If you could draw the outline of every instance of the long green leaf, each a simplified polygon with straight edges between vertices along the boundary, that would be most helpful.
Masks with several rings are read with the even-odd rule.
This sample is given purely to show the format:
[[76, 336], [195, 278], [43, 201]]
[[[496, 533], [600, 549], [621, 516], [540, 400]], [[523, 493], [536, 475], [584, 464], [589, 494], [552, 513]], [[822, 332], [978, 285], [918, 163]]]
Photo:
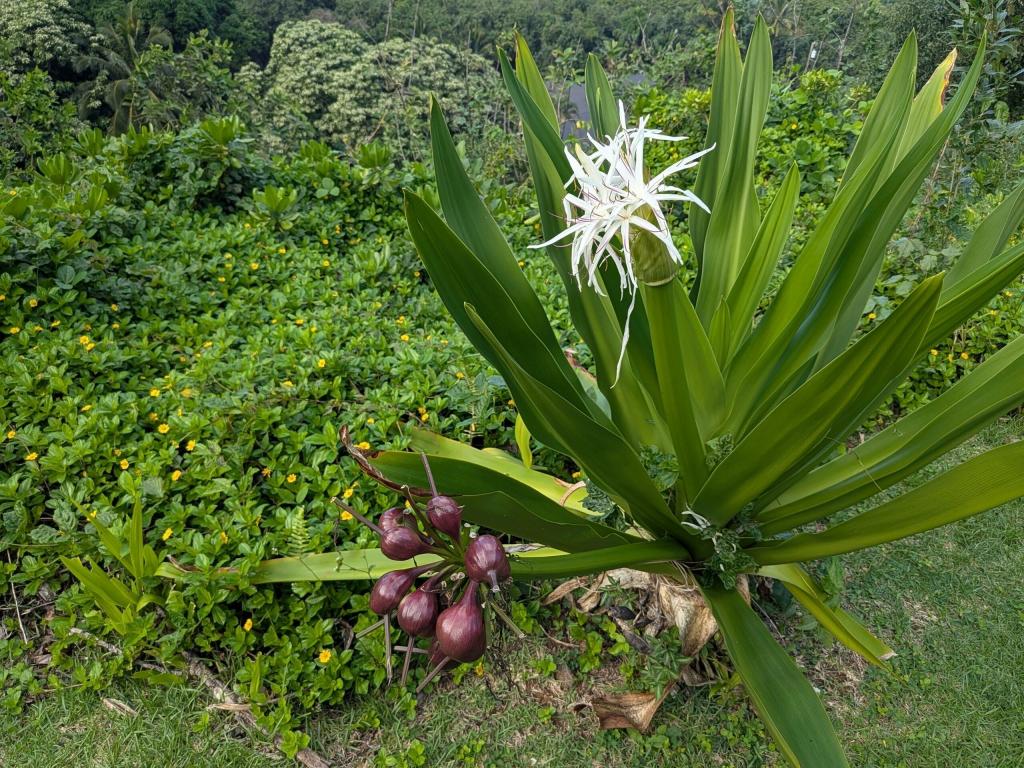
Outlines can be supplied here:
[[733, 320], [728, 347], [719, 359], [728, 360], [744, 337], [753, 329], [753, 317], [779, 259], [789, 234], [800, 187], [800, 175], [795, 162], [786, 175], [771, 205], [768, 209], [755, 238], [744, 260], [737, 279], [729, 293], [727, 301], [730, 316]]
[[563, 183], [569, 179], [572, 172], [565, 154], [565, 148], [556, 126], [552, 124], [546, 114], [526, 89], [517, 76], [504, 51], [499, 50], [498, 54], [502, 75], [510, 96], [526, 127], [544, 150], [560, 177]]
[[[717, 192], [723, 180], [729, 141], [733, 135], [740, 81], [742, 74], [742, 62], [735, 32], [733, 8], [729, 7], [724, 14], [719, 35], [716, 60], [712, 83], [712, 99], [705, 148], [713, 146], [717, 149], [704, 156], [699, 166], [694, 188], [695, 194], [713, 210], [717, 205]], [[695, 301], [704, 270], [704, 255], [706, 235], [711, 215], [695, 203], [688, 207], [688, 220], [690, 236], [698, 261], [698, 276], [690, 297]]]
[[406, 192], [406, 217], [414, 243], [444, 304], [469, 338], [491, 363], [504, 373], [502, 359], [490, 346], [486, 339], [469, 319], [464, 307], [467, 302], [476, 304], [490, 326], [499, 329], [500, 339], [516, 358], [530, 360], [533, 373], [575, 405], [598, 415], [598, 409], [590, 407], [577, 376], [573, 373], [547, 324], [542, 328], [535, 328], [523, 317], [516, 302], [488, 266], [473, 253], [423, 200], [411, 192]]
[[[432, 473], [439, 489], [445, 494], [456, 498], [464, 507], [464, 516], [468, 521], [524, 539], [572, 552], [593, 549], [629, 542], [634, 538], [570, 510], [550, 498], [510, 477], [483, 466], [451, 458], [428, 456]], [[389, 480], [399, 484], [422, 488], [429, 487], [420, 455], [406, 452], [384, 452], [367, 456], [369, 463]], [[513, 514], [504, 514], [489, 494], [501, 494], [517, 503]]]
[[816, 620], [824, 628], [838, 640], [872, 664], [888, 669], [886, 660], [896, 655], [894, 651], [872, 633], [856, 618], [841, 608], [830, 606], [822, 589], [801, 566], [794, 564], [764, 566], [758, 571], [759, 575], [779, 580]]
[[719, 414], [724, 404], [724, 385], [708, 341], [684, 288], [678, 279], [659, 286], [643, 286], [643, 297], [649, 313], [656, 367], [661, 389], [661, 399], [679, 466], [679, 479], [677, 491], [683, 504], [695, 498], [708, 473], [698, 416], [704, 406], [710, 406], [717, 400]]
[[782, 753], [791, 764], [798, 768], [850, 768], [845, 757], [828, 716], [810, 684], [784, 649], [780, 647], [771, 634], [737, 591], [705, 586], [703, 591], [716, 618], [730, 656], [750, 698]]
[[941, 395], [845, 454], [817, 468], [793, 486], [759, 516], [763, 532], [772, 535], [815, 521], [860, 502], [908, 477], [1024, 401], [1024, 338], [1018, 338], [995, 354]]
[[641, 568], [645, 565], [670, 562], [685, 559], [688, 553], [684, 547], [672, 542], [644, 541], [576, 553], [546, 557], [533, 557], [521, 560], [513, 558], [512, 565], [513, 577], [531, 579], [566, 578], [581, 575], [589, 575], [617, 568]]
[[772, 74], [771, 45], [765, 21], [759, 16], [755, 25], [743, 67], [732, 134], [727, 143], [718, 150], [728, 152], [721, 188], [717, 190], [706, 236], [705, 249], [715, 257], [704, 260], [695, 308], [705, 328], [710, 328], [714, 312], [731, 289], [760, 223], [760, 211], [753, 183], [753, 173], [757, 144], [767, 110]]
[[723, 524], [765, 493], [768, 502], [782, 492], [785, 483], [794, 483], [825, 450], [843, 440], [869, 409], [894, 388], [913, 364], [921, 339], [930, 319], [941, 288], [941, 276], [925, 280], [885, 321], [811, 378], [775, 408], [743, 438], [713, 472], [694, 503], [694, 510], [715, 524]]
[[558, 502], [561, 506], [583, 515], [590, 514], [580, 503], [587, 493], [580, 488], [566, 498], [570, 485], [552, 475], [525, 467], [523, 463], [502, 449], [494, 448], [477, 449], [468, 444], [451, 439], [430, 431], [413, 426], [408, 429], [411, 450], [426, 453], [428, 457], [435, 456], [453, 459], [484, 467], [507, 476]]
[[947, 281], [951, 291], [956, 290], [961, 280], [967, 277], [987, 264], [1003, 247], [1024, 221], [1024, 183], [1005, 197], [999, 206], [989, 214], [974, 232], [967, 245], [948, 274]]
[[[961, 82], [953, 99], [899, 162], [862, 213], [838, 264], [834, 279], [821, 298], [821, 316], [836, 318], [831, 333], [818, 357], [817, 368], [833, 359], [845, 349], [857, 328], [865, 306], [875, 284], [883, 261], [887, 243], [901, 221], [956, 122], [967, 107], [982, 71], [985, 46], [983, 40], [974, 61]], [[813, 347], [805, 344], [804, 349]]]
[[751, 548], [748, 552], [760, 565], [807, 561], [858, 550], [903, 538], [967, 518], [1024, 496], [1024, 440], [988, 451], [958, 466], [899, 497], [819, 533], [800, 534], [777, 543], [771, 543]]
[[588, 55], [585, 70], [585, 90], [590, 116], [594, 129], [594, 135], [598, 137], [612, 136], [616, 133], [619, 126], [619, 116], [616, 102], [607, 76], [597, 57], [592, 53]]
[[640, 524], [656, 535], [681, 535], [684, 531], [671, 514], [636, 454], [620, 434], [597, 422], [531, 375], [508, 353], [472, 307], [467, 307], [467, 311], [480, 331], [503, 358], [503, 366], [509, 370], [508, 383], [532, 433], [544, 442], [574, 458], [591, 478], [621, 503]]
[[1020, 243], [988, 261], [966, 276], [961, 278], [955, 286], [943, 292], [931, 325], [922, 344], [922, 350], [940, 343], [982, 307], [996, 294], [1024, 271], [1024, 243]]

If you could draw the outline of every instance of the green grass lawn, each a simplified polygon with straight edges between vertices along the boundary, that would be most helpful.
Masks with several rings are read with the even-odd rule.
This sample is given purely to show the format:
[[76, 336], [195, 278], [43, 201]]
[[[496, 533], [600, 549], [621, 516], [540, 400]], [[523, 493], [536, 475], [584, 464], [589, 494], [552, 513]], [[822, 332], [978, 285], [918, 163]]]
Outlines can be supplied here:
[[[966, 522], [843, 559], [846, 575], [845, 602], [899, 652], [891, 675], [870, 668], [837, 645], [823, 644], [801, 616], [769, 609], [770, 617], [822, 692], [854, 765], [882, 768], [1020, 768], [1024, 760], [1024, 503], [1018, 502]], [[307, 724], [315, 748], [333, 764], [349, 766], [557, 766], [561, 768], [668, 765], [702, 767], [782, 765], [758, 722], [750, 713], [740, 692], [725, 685], [680, 689], [667, 699], [647, 737], [628, 732], [600, 732], [586, 702], [593, 691], [621, 687], [613, 659], [591, 675], [536, 671], [530, 661], [546, 656], [563, 661], [574, 653], [560, 636], [550, 640], [532, 638], [491, 660], [482, 675], [468, 673], [457, 687], [449, 681], [431, 690], [415, 708], [409, 696], [397, 693], [356, 702], [348, 710], [325, 712]], [[2, 766], [173, 766], [236, 768], [282, 764], [282, 757], [257, 735], [240, 732], [229, 713], [206, 710], [209, 701], [202, 691], [122, 684], [103, 694], [128, 704], [138, 715], [116, 713], [96, 694], [70, 689], [35, 703], [23, 717], [5, 724], [0, 760]], [[962, 451], [961, 456], [1021, 433], [1019, 422], [992, 431]]]

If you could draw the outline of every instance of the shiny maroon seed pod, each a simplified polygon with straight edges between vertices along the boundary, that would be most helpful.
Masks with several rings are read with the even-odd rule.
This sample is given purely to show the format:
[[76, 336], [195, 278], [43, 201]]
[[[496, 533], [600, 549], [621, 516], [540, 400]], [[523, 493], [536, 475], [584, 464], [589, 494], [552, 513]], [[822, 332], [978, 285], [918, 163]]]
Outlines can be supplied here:
[[416, 530], [401, 525], [382, 531], [380, 538], [380, 547], [383, 554], [390, 559], [400, 561], [408, 560], [427, 551], [428, 546]]
[[511, 573], [508, 558], [500, 541], [494, 535], [482, 535], [470, 541], [464, 557], [466, 573], [469, 579], [489, 585], [496, 591], [499, 583], [508, 579]]
[[460, 600], [455, 604], [441, 612], [436, 622], [436, 633], [438, 648], [444, 655], [463, 663], [475, 661], [481, 657], [486, 649], [486, 632], [483, 612], [479, 601], [478, 584], [471, 582]]
[[378, 525], [382, 530], [388, 530], [399, 526], [410, 527], [415, 527], [415, 520], [411, 514], [401, 507], [394, 507], [388, 509], [379, 516]]
[[407, 569], [387, 573], [380, 577], [375, 583], [370, 593], [369, 604], [371, 610], [378, 615], [384, 616], [395, 610], [414, 583], [418, 573], [418, 569]]
[[462, 523], [462, 508], [452, 497], [439, 495], [431, 498], [426, 505], [427, 516], [432, 526], [456, 540], [460, 536]]
[[437, 596], [431, 584], [427, 584], [404, 597], [397, 610], [398, 623], [405, 632], [414, 637], [429, 637], [433, 635], [439, 612], [439, 608]]

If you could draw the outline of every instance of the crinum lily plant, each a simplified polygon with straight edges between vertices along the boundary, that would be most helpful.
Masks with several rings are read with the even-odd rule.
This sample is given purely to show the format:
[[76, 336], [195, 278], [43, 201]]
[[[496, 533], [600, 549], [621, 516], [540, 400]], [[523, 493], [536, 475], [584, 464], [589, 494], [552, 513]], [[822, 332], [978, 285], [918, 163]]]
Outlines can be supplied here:
[[[765, 293], [784, 256], [801, 181], [797, 168], [789, 169], [771, 200], [759, 200], [753, 181], [756, 146], [767, 110], [772, 74], [771, 46], [763, 20], [756, 24], [745, 57], [741, 57], [730, 11], [724, 19], [714, 74], [706, 150], [662, 170], [645, 167], [644, 142], [673, 140], [639, 122], [630, 128], [598, 62], [592, 56], [585, 72], [593, 138], [567, 151], [545, 83], [522, 39], [513, 64], [499, 53], [503, 79], [521, 118], [546, 251], [563, 282], [573, 323], [594, 361], [590, 373], [561, 348], [542, 305], [491, 215], [469, 180], [438, 105], [431, 112], [432, 146], [441, 213], [412, 192], [405, 202], [410, 233], [439, 295], [473, 344], [502, 375], [533, 438], [571, 459], [588, 478], [588, 489], [612, 500], [629, 524], [617, 528], [593, 516], [566, 484], [499, 451], [482, 451], [415, 429], [410, 451], [350, 451], [367, 473], [410, 498], [404, 533], [387, 532], [403, 510], [390, 510], [378, 524], [387, 557], [413, 559], [387, 564], [379, 554], [343, 552], [333, 572], [404, 570], [398, 590], [375, 586], [380, 614], [398, 608], [416, 577], [467, 570], [466, 588], [445, 612], [461, 607], [466, 623], [444, 622], [445, 646], [431, 650], [437, 659], [474, 657], [483, 652], [480, 600], [496, 577], [550, 580], [628, 566], [698, 587], [716, 619], [731, 661], [780, 750], [795, 766], [848, 766], [822, 703], [796, 665], [763, 624], [738, 586], [754, 574], [779, 580], [826, 630], [870, 662], [884, 667], [892, 651], [848, 613], [831, 606], [802, 563], [878, 545], [969, 517], [1024, 495], [1024, 441], [991, 449], [896, 496], [885, 492], [1024, 401], [1024, 338], [1009, 343], [937, 398], [852, 448], [846, 443], [922, 359], [1024, 269], [1024, 245], [1006, 247], [1024, 216], [1024, 187], [1015, 190], [980, 224], [950, 271], [923, 280], [893, 313], [864, 334], [857, 331], [890, 240], [971, 96], [982, 68], [981, 51], [947, 100], [955, 51], [915, 93], [916, 38], [908, 39], [874, 101], [833, 200], [799, 248], [777, 290]], [[470, 562], [472, 538], [456, 525], [452, 536], [419, 509], [438, 489], [457, 504], [460, 519], [542, 547], [495, 552], [490, 541], [485, 566]], [[416, 612], [408, 624], [427, 635], [443, 627], [433, 603], [424, 622]], [[270, 563], [266, 580], [302, 578], [301, 569]], [[653, 480], [650, 456], [677, 469], [668, 484]], [[669, 225], [684, 211], [688, 248]], [[676, 180], [697, 165], [690, 191]]]

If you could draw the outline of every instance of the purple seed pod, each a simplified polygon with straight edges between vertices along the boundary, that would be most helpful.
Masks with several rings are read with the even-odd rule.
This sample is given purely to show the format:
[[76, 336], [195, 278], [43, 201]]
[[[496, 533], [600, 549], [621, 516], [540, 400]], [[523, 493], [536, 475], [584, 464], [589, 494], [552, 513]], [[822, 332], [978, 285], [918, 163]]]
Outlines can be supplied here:
[[510, 577], [510, 564], [501, 542], [494, 535], [482, 535], [470, 541], [466, 551], [464, 560], [466, 573], [469, 579], [490, 585], [494, 591], [498, 591], [498, 584]]
[[435, 667], [448, 658], [440, 648], [436, 636], [431, 641], [428, 651], [428, 662], [431, 667]]
[[431, 498], [426, 505], [427, 516], [432, 526], [455, 540], [460, 536], [462, 523], [462, 510], [459, 504], [451, 497], [439, 495]]
[[380, 537], [380, 547], [383, 554], [390, 559], [399, 561], [407, 560], [428, 551], [428, 545], [421, 537], [418, 531], [404, 526], [399, 525], [390, 529], [382, 530]]
[[441, 612], [436, 624], [436, 634], [438, 647], [441, 653], [460, 662], [471, 662], [480, 658], [486, 649], [486, 632], [483, 613], [479, 600], [477, 584], [471, 581], [461, 599], [455, 604]]
[[433, 590], [433, 585], [429, 582], [405, 597], [399, 605], [397, 613], [398, 623], [405, 632], [414, 637], [428, 637], [434, 634], [439, 608], [437, 595]]
[[420, 569], [407, 569], [386, 573], [376, 581], [370, 593], [369, 604], [372, 611], [378, 615], [385, 616], [396, 609], [419, 575]]
[[378, 525], [381, 530], [388, 530], [400, 526], [415, 528], [415, 520], [411, 514], [401, 507], [394, 507], [388, 509], [379, 516]]

